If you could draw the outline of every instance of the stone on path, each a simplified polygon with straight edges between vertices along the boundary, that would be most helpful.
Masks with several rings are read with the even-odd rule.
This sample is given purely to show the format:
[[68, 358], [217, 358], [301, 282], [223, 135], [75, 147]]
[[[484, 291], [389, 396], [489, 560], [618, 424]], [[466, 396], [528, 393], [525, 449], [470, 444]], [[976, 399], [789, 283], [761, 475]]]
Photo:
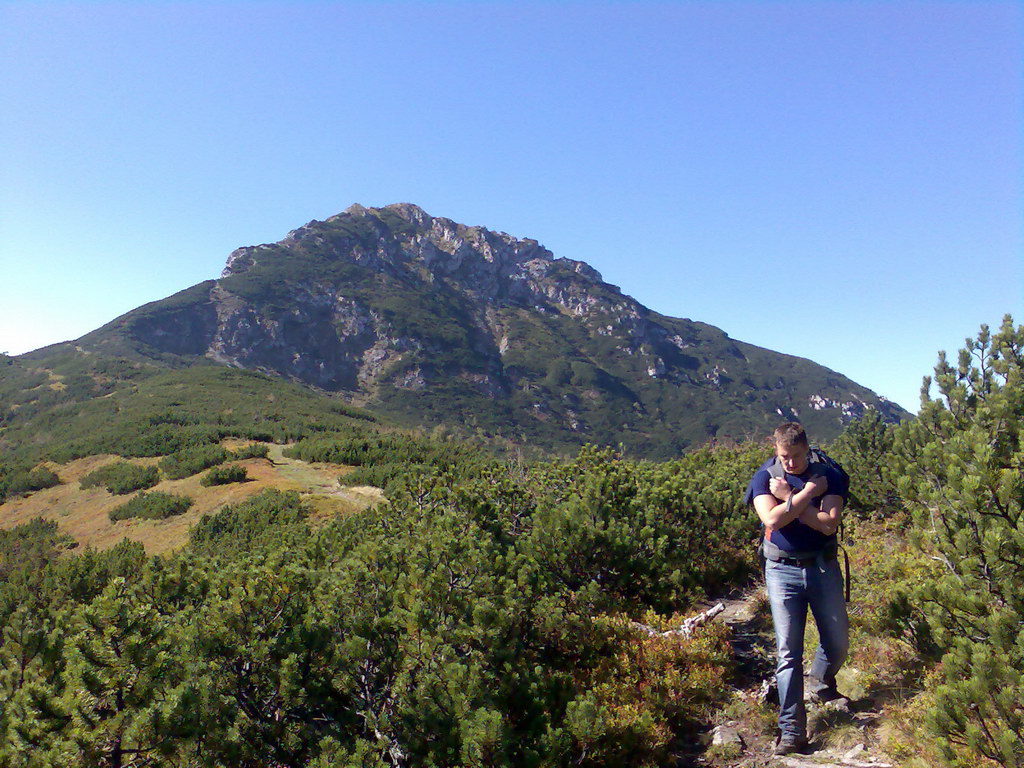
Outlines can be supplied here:
[[809, 755], [792, 755], [775, 758], [775, 765], [786, 766], [786, 768], [893, 768], [892, 764], [884, 761], [864, 757], [865, 746], [861, 744], [839, 757], [828, 753], [819, 752]]
[[843, 756], [843, 761], [850, 761], [856, 759], [865, 749], [865, 745], [861, 743], [848, 750]]
[[736, 728], [726, 725], [719, 725], [714, 728], [711, 735], [711, 742], [712, 746], [719, 746], [734, 745], [742, 749], [745, 745], [743, 740]]

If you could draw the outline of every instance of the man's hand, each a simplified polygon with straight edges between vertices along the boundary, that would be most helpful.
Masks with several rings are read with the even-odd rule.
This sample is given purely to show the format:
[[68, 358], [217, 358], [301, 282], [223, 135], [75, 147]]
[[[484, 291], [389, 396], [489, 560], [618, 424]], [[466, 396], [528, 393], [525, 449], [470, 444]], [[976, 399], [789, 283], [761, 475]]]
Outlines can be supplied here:
[[781, 501], [786, 501], [792, 493], [792, 489], [788, 482], [783, 478], [773, 478], [770, 479], [769, 490], [773, 496]]
[[821, 501], [820, 509], [816, 509], [812, 506], [807, 507], [798, 518], [801, 522], [827, 536], [831, 536], [837, 531], [841, 518], [843, 503], [842, 495], [827, 494]]
[[815, 476], [807, 481], [804, 488], [806, 490], [810, 490], [812, 499], [823, 495], [827, 492], [828, 488], [827, 478], [824, 476]]

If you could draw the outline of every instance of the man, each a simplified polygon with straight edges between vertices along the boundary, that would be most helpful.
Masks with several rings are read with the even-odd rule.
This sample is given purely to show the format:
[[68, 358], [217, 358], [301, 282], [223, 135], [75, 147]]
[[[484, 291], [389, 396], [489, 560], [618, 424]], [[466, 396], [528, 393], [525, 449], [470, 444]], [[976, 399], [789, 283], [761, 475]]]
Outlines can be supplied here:
[[773, 434], [776, 458], [775, 468], [761, 468], [752, 478], [748, 492], [765, 531], [762, 547], [765, 557], [766, 581], [777, 645], [777, 683], [780, 703], [779, 734], [775, 754], [790, 754], [806, 748], [806, 714], [803, 697], [803, 641], [808, 606], [814, 617], [821, 638], [807, 680], [811, 695], [822, 702], [838, 698], [835, 676], [845, 660], [848, 648], [848, 623], [842, 577], [837, 558], [838, 541], [836, 536], [847, 491], [843, 477], [830, 466], [810, 463], [810, 447], [802, 425], [791, 421], [778, 427]]

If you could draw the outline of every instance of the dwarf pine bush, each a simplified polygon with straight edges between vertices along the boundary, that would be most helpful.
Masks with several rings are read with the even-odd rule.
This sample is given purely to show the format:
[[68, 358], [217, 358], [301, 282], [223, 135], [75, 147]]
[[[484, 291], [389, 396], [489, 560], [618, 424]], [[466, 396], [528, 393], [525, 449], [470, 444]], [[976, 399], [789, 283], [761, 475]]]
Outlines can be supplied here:
[[895, 431], [894, 452], [900, 492], [915, 519], [920, 547], [943, 564], [941, 575], [924, 582], [915, 599], [927, 611], [936, 640], [945, 652], [929, 722], [949, 759], [979, 765], [983, 759], [1007, 768], [1024, 766], [1024, 593], [1024, 461], [1024, 326], [1015, 326], [1009, 315], [995, 334], [984, 325], [975, 339], [968, 339], [954, 366], [942, 353], [935, 368], [936, 399], [930, 398], [930, 380], [926, 379], [918, 418]]
[[121, 461], [108, 464], [84, 476], [80, 481], [80, 488], [85, 489], [103, 485], [111, 494], [124, 495], [134, 491], [152, 487], [159, 482], [159, 470], [155, 467], [145, 467], [129, 462]]
[[193, 503], [189, 497], [179, 496], [158, 491], [148, 492], [143, 491], [125, 503], [111, 510], [108, 514], [109, 518], [113, 521], [130, 518], [157, 519], [162, 519], [186, 512]]
[[229, 484], [239, 482], [244, 482], [249, 479], [247, 474], [245, 468], [236, 464], [215, 467], [208, 471], [200, 480], [201, 485], [209, 487], [209, 486]]

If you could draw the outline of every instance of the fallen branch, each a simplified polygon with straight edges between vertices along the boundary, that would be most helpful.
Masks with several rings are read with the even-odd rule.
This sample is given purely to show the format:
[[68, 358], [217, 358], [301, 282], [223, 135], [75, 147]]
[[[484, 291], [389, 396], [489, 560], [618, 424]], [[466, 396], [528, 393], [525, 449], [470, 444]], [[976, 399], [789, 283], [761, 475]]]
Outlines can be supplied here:
[[680, 628], [666, 631], [659, 631], [648, 625], [635, 621], [630, 622], [633, 627], [653, 637], [666, 637], [680, 635], [686, 638], [690, 638], [695, 630], [725, 610], [724, 604], [720, 602], [703, 612], [685, 620]]

